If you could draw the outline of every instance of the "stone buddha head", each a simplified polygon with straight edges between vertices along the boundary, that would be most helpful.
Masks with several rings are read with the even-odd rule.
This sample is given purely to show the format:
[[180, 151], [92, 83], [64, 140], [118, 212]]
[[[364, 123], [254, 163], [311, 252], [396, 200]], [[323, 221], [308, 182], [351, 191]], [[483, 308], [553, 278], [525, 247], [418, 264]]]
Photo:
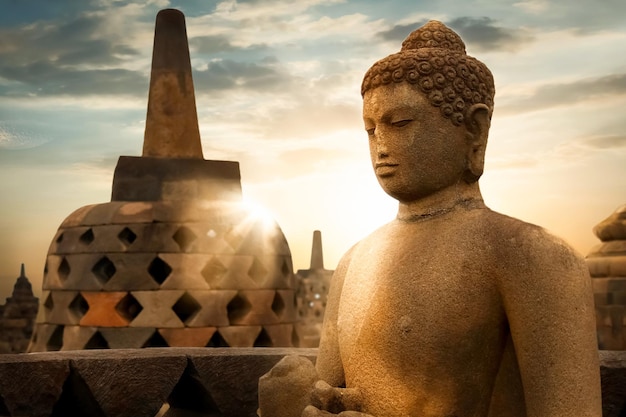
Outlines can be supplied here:
[[466, 54], [464, 43], [456, 33], [440, 22], [431, 21], [410, 34], [403, 42], [401, 50], [376, 62], [366, 73], [361, 87], [364, 123], [370, 139], [370, 152], [373, 166], [380, 184], [387, 193], [400, 201], [420, 198], [461, 181], [467, 184], [476, 183], [483, 171], [485, 149], [492, 112], [495, 89], [492, 74], [483, 63]]

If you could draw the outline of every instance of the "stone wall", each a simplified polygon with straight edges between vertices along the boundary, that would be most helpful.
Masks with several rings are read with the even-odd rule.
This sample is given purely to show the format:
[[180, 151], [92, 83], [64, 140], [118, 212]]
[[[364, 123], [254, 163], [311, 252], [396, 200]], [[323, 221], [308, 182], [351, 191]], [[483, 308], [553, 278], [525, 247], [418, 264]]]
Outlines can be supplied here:
[[[255, 417], [257, 407], [257, 380], [287, 354], [298, 354], [314, 360], [317, 349], [278, 348], [151, 348], [147, 349], [96, 350], [0, 355], [0, 416], [21, 416], [42, 417], [46, 416], [149, 417], [163, 416], [174, 417]], [[603, 417], [621, 417], [626, 415], [626, 352], [600, 351], [603, 392]]]

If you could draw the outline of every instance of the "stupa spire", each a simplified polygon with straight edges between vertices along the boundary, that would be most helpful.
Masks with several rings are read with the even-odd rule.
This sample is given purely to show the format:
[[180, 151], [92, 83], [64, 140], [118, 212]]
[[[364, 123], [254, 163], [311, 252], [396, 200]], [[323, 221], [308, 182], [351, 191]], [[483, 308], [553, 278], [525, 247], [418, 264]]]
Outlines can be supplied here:
[[20, 278], [25, 277], [26, 277], [25, 274], [25, 266], [23, 262], [21, 265]]
[[323, 253], [322, 246], [321, 231], [315, 229], [313, 236], [311, 259], [310, 269], [313, 270], [320, 269], [324, 269]]
[[174, 9], [164, 9], [157, 14], [155, 28], [150, 85], [143, 148], [143, 157], [180, 158], [203, 158], [196, 107], [186, 27], [183, 13]]

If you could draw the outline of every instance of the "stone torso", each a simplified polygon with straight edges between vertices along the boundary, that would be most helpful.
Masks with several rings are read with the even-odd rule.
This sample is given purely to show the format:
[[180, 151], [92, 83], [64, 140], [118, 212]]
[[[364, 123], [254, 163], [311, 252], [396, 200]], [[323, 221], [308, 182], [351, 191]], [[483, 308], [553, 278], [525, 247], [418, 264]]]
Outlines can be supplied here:
[[[404, 416], [437, 417], [486, 416], [493, 386], [508, 333], [508, 328], [498, 289], [498, 266], [490, 263], [488, 254], [493, 248], [483, 226], [492, 218], [503, 218], [487, 209], [454, 211], [428, 220], [410, 223], [395, 221], [376, 231], [355, 248], [346, 274], [339, 307], [338, 338], [347, 386], [363, 389], [365, 411], [377, 416]], [[367, 398], [387, 398], [385, 402], [371, 401]]]

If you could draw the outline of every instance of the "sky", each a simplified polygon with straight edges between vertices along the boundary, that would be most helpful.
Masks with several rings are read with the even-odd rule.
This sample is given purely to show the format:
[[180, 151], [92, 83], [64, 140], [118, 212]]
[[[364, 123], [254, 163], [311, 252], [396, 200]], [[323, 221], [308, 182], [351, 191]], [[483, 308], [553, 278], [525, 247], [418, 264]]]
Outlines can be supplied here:
[[398, 204], [379, 188], [370, 165], [367, 140], [361, 116], [360, 84], [365, 71], [377, 60], [398, 51], [404, 37], [430, 19], [442, 20], [464, 39], [468, 54], [484, 62], [492, 70], [496, 85], [495, 106], [481, 187], [486, 204], [492, 209], [541, 226], [564, 239], [584, 256], [598, 241], [591, 229], [626, 201], [626, 3], [622, 0], [473, 0], [362, 0], [241, 0], [219, 1], [197, 0], [84, 0], [2, 0], [0, 19], [0, 304], [10, 293], [23, 262], [35, 292], [39, 294], [48, 245], [64, 218], [82, 206], [110, 201], [112, 175], [119, 155], [141, 156], [145, 120], [155, 15], [162, 8], [177, 8], [186, 15], [200, 129], [205, 159], [240, 161], [244, 198], [265, 208], [280, 225], [290, 245], [295, 269], [308, 269], [313, 231], [322, 230], [325, 266], [333, 270], [342, 254], [364, 236], [394, 218]]

